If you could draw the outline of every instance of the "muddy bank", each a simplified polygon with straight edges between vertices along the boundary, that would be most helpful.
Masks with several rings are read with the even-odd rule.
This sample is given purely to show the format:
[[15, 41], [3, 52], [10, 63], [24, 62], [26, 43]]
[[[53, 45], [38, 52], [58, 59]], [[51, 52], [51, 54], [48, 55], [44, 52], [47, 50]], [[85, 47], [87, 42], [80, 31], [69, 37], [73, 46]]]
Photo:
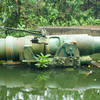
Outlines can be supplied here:
[[57, 34], [55, 35], [66, 34], [87, 34], [95, 36], [100, 36], [100, 26], [91, 26], [85, 27], [87, 26], [83, 26], [81, 27], [39, 27], [39, 30], [44, 29], [46, 29], [48, 35], [54, 35]]

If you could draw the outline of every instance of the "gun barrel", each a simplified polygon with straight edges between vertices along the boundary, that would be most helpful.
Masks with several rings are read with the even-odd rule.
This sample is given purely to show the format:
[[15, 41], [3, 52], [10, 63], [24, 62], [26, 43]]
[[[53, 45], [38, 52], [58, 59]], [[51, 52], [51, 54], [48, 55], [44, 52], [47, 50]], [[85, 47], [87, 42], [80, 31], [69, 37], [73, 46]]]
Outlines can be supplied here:
[[63, 35], [57, 36], [59, 35], [53, 36], [48, 37], [50, 38], [49, 40], [50, 42], [49, 43], [50, 47], [49, 45], [50, 50], [51, 51], [49, 52], [54, 54], [59, 47], [60, 46], [65, 42], [69, 43], [74, 42], [76, 42], [78, 48], [80, 52], [81, 57], [83, 55], [90, 55], [96, 53], [100, 53], [100, 37], [96, 37], [90, 36], [86, 34], [81, 34], [83, 35]]
[[3, 60], [11, 60], [9, 59], [15, 60], [19, 60], [19, 57], [23, 50], [24, 50], [24, 46], [27, 45], [31, 45], [33, 49], [33, 53], [35, 54], [43, 52], [42, 53], [46, 52], [44, 53], [48, 54], [49, 53], [54, 55], [59, 47], [64, 43], [75, 42], [79, 50], [81, 56], [86, 55], [88, 55], [96, 53], [100, 53], [100, 37], [98, 37], [88, 36], [87, 34], [81, 35], [77, 35], [78, 34], [74, 35], [55, 35], [47, 36], [46, 41], [49, 44], [43, 44], [33, 43], [31, 42], [32, 38], [34, 38], [33, 36], [18, 38], [14, 38], [16, 37], [9, 36], [5, 38], [0, 39], [0, 59]]

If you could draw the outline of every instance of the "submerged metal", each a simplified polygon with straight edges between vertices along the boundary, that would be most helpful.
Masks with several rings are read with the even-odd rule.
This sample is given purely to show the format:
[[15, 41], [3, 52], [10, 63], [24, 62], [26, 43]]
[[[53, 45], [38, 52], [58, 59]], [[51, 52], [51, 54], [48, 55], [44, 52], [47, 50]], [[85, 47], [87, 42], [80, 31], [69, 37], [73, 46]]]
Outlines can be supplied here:
[[[85, 65], [85, 61], [88, 62], [92, 62], [90, 61], [92, 60], [87, 57], [85, 60], [81, 58], [83, 56], [87, 56], [95, 53], [99, 53], [100, 51], [100, 37], [96, 37], [90, 36], [86, 34], [79, 35], [75, 34], [77, 35], [52, 35], [44, 37], [39, 37], [29, 36], [17, 38], [16, 37], [8, 36], [5, 38], [0, 39], [0, 60], [10, 60], [17, 61], [15, 60], [22, 62], [36, 62], [36, 60], [35, 58], [37, 54], [43, 53], [44, 55], [49, 54], [51, 54], [50, 61], [49, 65], [54, 65], [75, 66], [79, 66], [81, 63], [82, 61]], [[61, 60], [61, 64], [60, 62]]]

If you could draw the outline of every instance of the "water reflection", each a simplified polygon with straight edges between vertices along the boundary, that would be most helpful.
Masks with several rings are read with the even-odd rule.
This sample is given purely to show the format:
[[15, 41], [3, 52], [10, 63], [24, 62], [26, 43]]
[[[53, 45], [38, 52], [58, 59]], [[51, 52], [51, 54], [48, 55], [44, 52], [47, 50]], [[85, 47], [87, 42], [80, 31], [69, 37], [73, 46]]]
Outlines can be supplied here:
[[[26, 66], [17, 66], [16, 68], [11, 66], [1, 66], [0, 69], [0, 100], [100, 100], [100, 80], [99, 76], [100, 72], [100, 69], [92, 69], [88, 70], [84, 69], [71, 70], [67, 69], [53, 69], [38, 71], [40, 70], [35, 70]], [[93, 74], [90, 74], [88, 77], [87, 74], [90, 70], [93, 70]]]

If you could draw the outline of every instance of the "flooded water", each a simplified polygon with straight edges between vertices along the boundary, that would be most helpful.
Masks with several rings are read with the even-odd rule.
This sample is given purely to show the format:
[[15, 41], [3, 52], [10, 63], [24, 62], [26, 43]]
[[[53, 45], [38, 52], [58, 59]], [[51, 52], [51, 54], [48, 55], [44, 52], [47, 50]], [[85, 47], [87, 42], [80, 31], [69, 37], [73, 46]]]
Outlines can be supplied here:
[[[66, 68], [60, 69], [62, 68], [56, 68], [45, 70], [39, 70], [33, 69], [27, 66], [22, 66], [22, 65], [14, 67], [15, 66], [0, 66], [0, 100], [100, 100], [100, 69], [96, 68], [89, 68], [91, 69], [84, 68], [78, 69]], [[91, 71], [92, 73], [89, 72]]]

